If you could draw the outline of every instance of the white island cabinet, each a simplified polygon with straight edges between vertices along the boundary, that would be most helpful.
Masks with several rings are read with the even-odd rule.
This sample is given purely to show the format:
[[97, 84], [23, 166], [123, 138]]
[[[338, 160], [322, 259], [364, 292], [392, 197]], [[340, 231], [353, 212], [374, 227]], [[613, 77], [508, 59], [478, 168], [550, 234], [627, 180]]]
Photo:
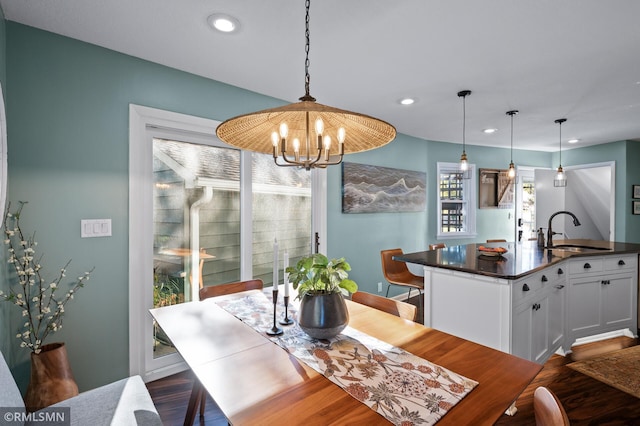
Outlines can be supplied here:
[[425, 325], [541, 364], [557, 351], [570, 352], [572, 345], [616, 334], [634, 336], [637, 331], [638, 269], [638, 253], [612, 253], [608, 254], [570, 255], [554, 260], [530, 273], [521, 273], [513, 276], [487, 273], [473, 273], [468, 263], [462, 271], [450, 266], [430, 266], [423, 262], [425, 283], [424, 317]]

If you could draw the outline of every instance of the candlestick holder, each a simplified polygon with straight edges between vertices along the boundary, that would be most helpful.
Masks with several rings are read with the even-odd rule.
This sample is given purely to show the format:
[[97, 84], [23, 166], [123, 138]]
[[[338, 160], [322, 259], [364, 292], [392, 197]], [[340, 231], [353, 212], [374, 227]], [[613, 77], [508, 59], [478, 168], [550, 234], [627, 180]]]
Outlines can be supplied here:
[[273, 295], [273, 303], [274, 307], [273, 312], [273, 327], [266, 332], [268, 335], [273, 336], [283, 334], [283, 330], [279, 327], [277, 326], [276, 315], [277, 299], [278, 293], [277, 286], [274, 286], [274, 290], [272, 291]]
[[282, 325], [289, 325], [293, 324], [294, 321], [288, 316], [288, 312], [289, 296], [284, 296], [284, 304], [285, 308], [284, 317], [278, 322]]

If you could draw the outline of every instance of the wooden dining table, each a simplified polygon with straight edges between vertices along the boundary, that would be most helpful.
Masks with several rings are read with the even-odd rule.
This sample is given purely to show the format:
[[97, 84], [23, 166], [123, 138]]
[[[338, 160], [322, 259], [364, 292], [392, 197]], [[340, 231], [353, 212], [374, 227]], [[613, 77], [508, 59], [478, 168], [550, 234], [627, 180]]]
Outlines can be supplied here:
[[[390, 424], [386, 419], [270, 340], [266, 334], [256, 331], [217, 305], [215, 297], [205, 300], [152, 309], [151, 313], [206, 390], [232, 425], [305, 425]], [[438, 421], [438, 425], [491, 425], [507, 410], [511, 408], [517, 398], [543, 367], [524, 359], [347, 300], [351, 327], [478, 382], [477, 386]], [[221, 297], [242, 297], [248, 292]]]

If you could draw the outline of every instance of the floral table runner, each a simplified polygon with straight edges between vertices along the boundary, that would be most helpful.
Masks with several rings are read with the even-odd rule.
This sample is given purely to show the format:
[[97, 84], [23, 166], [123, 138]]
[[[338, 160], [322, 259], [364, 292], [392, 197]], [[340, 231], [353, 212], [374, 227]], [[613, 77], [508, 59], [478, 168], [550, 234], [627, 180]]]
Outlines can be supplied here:
[[[310, 337], [295, 323], [289, 326], [281, 326], [285, 334], [269, 338], [283, 348], [394, 424], [433, 425], [475, 387], [478, 383], [368, 335], [348, 327], [339, 335], [329, 340], [318, 340]], [[265, 332], [273, 327], [273, 303], [262, 293], [253, 293], [240, 298], [215, 301], [218, 305], [259, 332]], [[296, 309], [289, 306], [289, 311], [295, 319]], [[278, 312], [284, 312], [284, 307], [280, 302]]]

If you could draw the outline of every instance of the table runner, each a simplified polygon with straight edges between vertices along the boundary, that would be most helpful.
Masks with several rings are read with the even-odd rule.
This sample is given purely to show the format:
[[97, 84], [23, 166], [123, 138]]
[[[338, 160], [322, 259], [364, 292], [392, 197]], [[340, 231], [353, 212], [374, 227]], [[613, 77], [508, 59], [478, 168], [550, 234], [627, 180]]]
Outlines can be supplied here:
[[[433, 425], [475, 387], [478, 383], [350, 327], [346, 327], [340, 335], [328, 340], [320, 340], [310, 337], [295, 322], [290, 326], [282, 326], [284, 334], [277, 336], [265, 336], [346, 391], [352, 396], [396, 425]], [[265, 332], [273, 327], [273, 303], [262, 293], [255, 292], [239, 298], [216, 300], [216, 304], [259, 332]], [[297, 310], [290, 305], [289, 313], [295, 318]], [[280, 303], [277, 312], [284, 312], [284, 306]]]

